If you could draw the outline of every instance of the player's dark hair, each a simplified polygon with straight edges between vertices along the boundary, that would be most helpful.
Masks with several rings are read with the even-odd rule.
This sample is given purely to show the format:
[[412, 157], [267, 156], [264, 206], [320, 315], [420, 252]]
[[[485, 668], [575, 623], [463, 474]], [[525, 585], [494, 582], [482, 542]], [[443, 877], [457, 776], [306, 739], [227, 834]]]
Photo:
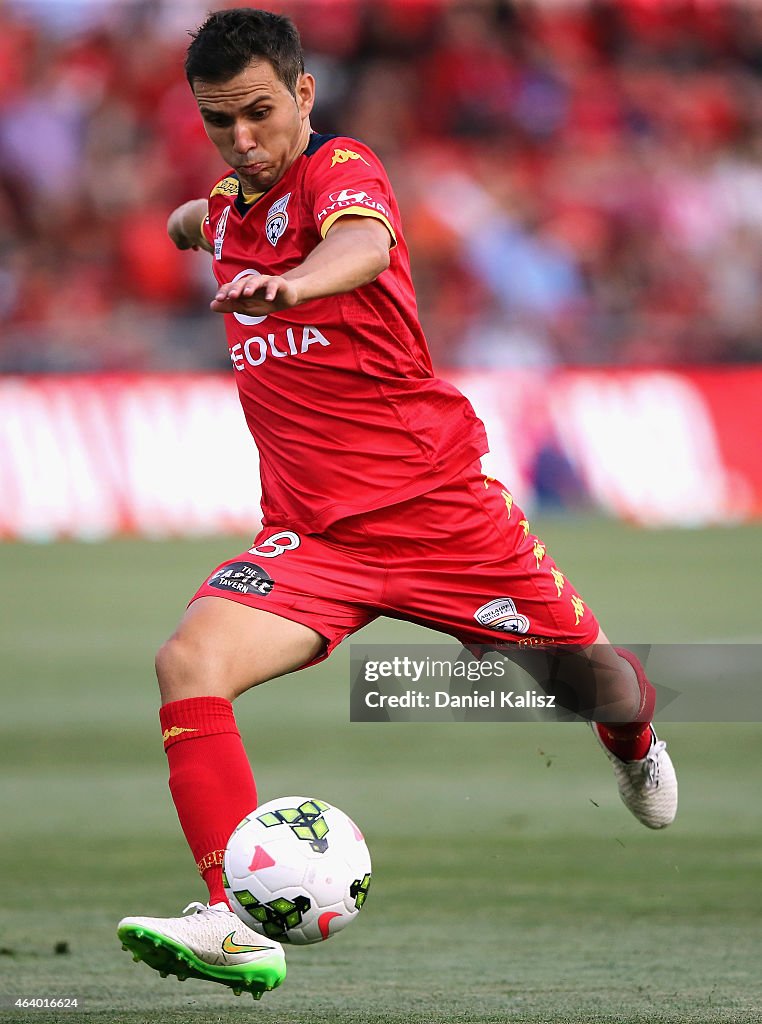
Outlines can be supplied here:
[[279, 79], [284, 83], [291, 93], [295, 94], [298, 77], [304, 70], [304, 55], [298, 30], [290, 18], [254, 8], [240, 8], [213, 12], [195, 33], [191, 33], [192, 41], [186, 54], [185, 73], [192, 87], [195, 80], [218, 83], [226, 81], [243, 71], [254, 58], [266, 59], [271, 63]]

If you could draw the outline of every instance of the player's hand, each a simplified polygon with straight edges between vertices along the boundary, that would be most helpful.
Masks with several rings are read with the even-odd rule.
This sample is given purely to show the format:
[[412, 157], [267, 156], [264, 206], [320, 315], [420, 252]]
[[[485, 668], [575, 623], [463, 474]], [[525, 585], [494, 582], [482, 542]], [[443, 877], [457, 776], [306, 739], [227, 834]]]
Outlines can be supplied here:
[[236, 281], [221, 285], [210, 307], [212, 311], [222, 313], [239, 313], [252, 316], [261, 316], [298, 305], [300, 298], [296, 282], [284, 277], [254, 274], [241, 278]]
[[207, 211], [208, 207], [207, 201], [202, 199], [187, 202], [176, 208], [170, 215], [167, 222], [167, 232], [171, 240], [178, 249], [182, 250], [203, 248], [211, 250], [211, 246], [201, 234], [201, 222]]

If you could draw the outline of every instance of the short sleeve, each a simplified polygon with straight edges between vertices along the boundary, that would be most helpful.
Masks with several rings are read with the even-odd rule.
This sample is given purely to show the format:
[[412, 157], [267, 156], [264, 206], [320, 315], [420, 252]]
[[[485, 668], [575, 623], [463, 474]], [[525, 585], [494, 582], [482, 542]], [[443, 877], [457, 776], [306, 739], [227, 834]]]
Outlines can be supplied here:
[[321, 147], [311, 158], [309, 183], [315, 223], [323, 239], [338, 218], [347, 215], [369, 217], [380, 220], [388, 229], [394, 246], [397, 242], [396, 205], [393, 201], [390, 183], [382, 165], [373, 152], [355, 140], [340, 137], [332, 139]]

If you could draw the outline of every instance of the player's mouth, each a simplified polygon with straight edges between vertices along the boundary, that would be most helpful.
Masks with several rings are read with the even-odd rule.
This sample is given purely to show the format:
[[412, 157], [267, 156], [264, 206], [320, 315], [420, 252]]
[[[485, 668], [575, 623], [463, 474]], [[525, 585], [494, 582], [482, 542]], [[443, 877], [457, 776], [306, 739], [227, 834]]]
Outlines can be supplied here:
[[240, 166], [238, 170], [248, 175], [254, 175], [259, 173], [267, 167], [267, 164], [260, 162]]

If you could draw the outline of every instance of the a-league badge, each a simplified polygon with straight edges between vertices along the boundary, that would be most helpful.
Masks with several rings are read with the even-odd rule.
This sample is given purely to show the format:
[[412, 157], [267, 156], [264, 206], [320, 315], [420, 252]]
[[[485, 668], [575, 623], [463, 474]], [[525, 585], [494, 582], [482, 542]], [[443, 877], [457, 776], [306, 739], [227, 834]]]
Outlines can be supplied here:
[[275, 246], [280, 238], [284, 233], [289, 223], [288, 214], [286, 209], [291, 196], [290, 192], [274, 203], [268, 212], [265, 229], [266, 235], [271, 244]]
[[222, 250], [225, 234], [227, 220], [230, 212], [230, 207], [225, 207], [216, 226], [214, 242], [214, 257], [218, 262], [222, 257]]

